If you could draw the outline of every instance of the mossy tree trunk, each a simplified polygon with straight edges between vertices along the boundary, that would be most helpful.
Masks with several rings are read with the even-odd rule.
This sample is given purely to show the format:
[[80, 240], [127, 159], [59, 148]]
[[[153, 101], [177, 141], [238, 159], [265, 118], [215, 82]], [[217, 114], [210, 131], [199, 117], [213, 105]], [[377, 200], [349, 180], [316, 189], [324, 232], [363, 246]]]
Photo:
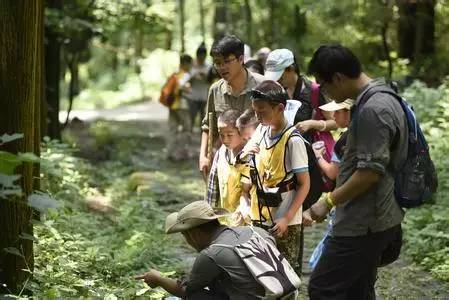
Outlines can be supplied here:
[[[24, 138], [6, 144], [0, 148], [13, 153], [24, 152], [32, 152], [39, 154], [41, 114], [40, 106], [42, 100], [43, 86], [42, 82], [43, 54], [43, 0], [26, 1], [22, 0], [1, 0], [0, 5], [0, 99], [1, 104], [0, 117], [0, 134], [24, 133]], [[39, 165], [26, 164], [16, 170], [21, 177], [20, 182], [25, 195], [21, 198], [13, 199], [0, 199], [0, 285], [5, 283], [7, 288], [0, 286], [0, 293], [10, 292], [17, 293], [21, 290], [23, 284], [31, 274], [21, 269], [33, 269], [33, 246], [32, 241], [18, 237], [22, 233], [32, 234], [32, 226], [31, 221], [33, 217], [32, 211], [26, 203], [26, 197], [34, 188], [38, 187]], [[3, 250], [9, 247], [18, 249], [24, 256], [13, 255]]]

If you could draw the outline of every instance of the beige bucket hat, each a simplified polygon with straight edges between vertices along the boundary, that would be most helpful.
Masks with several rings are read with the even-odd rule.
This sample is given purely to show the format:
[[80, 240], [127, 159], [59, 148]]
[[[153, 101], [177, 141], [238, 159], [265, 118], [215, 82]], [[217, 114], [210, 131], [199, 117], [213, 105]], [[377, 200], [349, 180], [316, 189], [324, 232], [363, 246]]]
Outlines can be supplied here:
[[350, 110], [351, 108], [354, 104], [354, 100], [350, 99], [346, 99], [345, 101], [338, 103], [334, 101], [328, 103], [318, 107], [324, 111], [328, 111], [330, 112], [339, 110], [344, 109]]
[[225, 209], [219, 208], [213, 208], [205, 201], [196, 201], [189, 204], [183, 208], [178, 212], [172, 213], [167, 216], [165, 226], [165, 233], [170, 234], [185, 231], [200, 225], [221, 217], [227, 216], [230, 214]]

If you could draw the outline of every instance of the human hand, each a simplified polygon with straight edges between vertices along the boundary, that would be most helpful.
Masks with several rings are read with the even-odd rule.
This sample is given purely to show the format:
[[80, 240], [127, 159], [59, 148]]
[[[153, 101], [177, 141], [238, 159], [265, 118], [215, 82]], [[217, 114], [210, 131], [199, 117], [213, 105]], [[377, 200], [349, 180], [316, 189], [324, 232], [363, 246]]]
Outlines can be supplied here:
[[143, 274], [135, 276], [134, 279], [138, 280], [143, 279], [147, 285], [148, 284], [151, 288], [155, 288], [159, 286], [160, 284], [160, 280], [162, 277], [161, 273], [158, 271], [154, 269], [150, 269], [149, 271]]
[[310, 209], [309, 209], [305, 211], [304, 211], [302, 215], [302, 224], [305, 226], [312, 226], [314, 222], [314, 221], [311, 216], [310, 211]]
[[315, 149], [313, 146], [312, 148], [316, 157], [317, 158], [322, 157], [324, 154], [326, 149], [327, 148], [323, 147], [319, 149]]
[[189, 83], [187, 83], [182, 86], [182, 91], [186, 93], [190, 93], [192, 89], [191, 88], [191, 84]]
[[241, 158], [242, 157], [246, 157], [244, 156], [255, 154], [260, 152], [260, 148], [258, 144], [254, 143], [247, 143], [242, 150]]
[[328, 206], [323, 198], [322, 198], [314, 204], [312, 206], [309, 210], [310, 215], [313, 220], [317, 222], [323, 222], [326, 218], [326, 217], [330, 210]]
[[244, 225], [245, 221], [245, 220], [241, 212], [239, 211], [237, 211], [233, 213], [232, 218], [232, 222], [233, 226], [239, 226]]
[[272, 234], [279, 238], [284, 236], [288, 231], [288, 222], [286, 218], [284, 217], [281, 218], [276, 220], [275, 222], [275, 226], [269, 230], [271, 234]]
[[209, 161], [208, 157], [204, 156], [200, 156], [199, 159], [199, 170], [205, 174], [209, 171]]
[[296, 124], [296, 128], [301, 132], [299, 133], [304, 133], [312, 129], [314, 129], [313, 125], [314, 121], [312, 120], [304, 120], [306, 121], [299, 122]]

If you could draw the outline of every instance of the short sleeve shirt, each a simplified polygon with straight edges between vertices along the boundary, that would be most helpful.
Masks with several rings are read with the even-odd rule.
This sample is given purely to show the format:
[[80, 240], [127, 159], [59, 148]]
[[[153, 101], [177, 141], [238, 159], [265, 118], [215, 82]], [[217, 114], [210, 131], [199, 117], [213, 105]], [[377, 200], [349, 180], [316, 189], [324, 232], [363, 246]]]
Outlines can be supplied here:
[[[308, 159], [307, 152], [303, 138], [299, 136], [292, 136], [287, 143], [285, 153], [285, 167], [287, 174], [285, 181], [290, 180], [297, 173], [308, 172]], [[282, 201], [278, 208], [274, 210], [275, 214], [274, 218], [277, 219], [282, 217], [286, 214], [295, 198], [296, 194], [295, 189], [281, 194]], [[278, 141], [282, 134], [272, 136], [270, 132], [270, 127], [266, 126], [259, 126], [255, 133], [255, 137], [261, 137], [266, 130], [266, 137], [261, 140], [260, 147], [270, 147]], [[300, 208], [288, 225], [294, 225], [301, 224], [302, 220], [302, 209]], [[292, 125], [293, 124], [288, 124], [286, 129]]]
[[[210, 246], [200, 252], [194, 263], [186, 283], [186, 289], [187, 295], [206, 287], [223, 292], [228, 295], [230, 299], [234, 300], [247, 299], [260, 299], [265, 293], [264, 289], [254, 278], [240, 257], [231, 248], [216, 246]], [[217, 233], [211, 244], [222, 244], [234, 246], [248, 241], [252, 234], [251, 227], [222, 227]], [[265, 239], [270, 243], [275, 244], [274, 239], [267, 232], [260, 228], [253, 228]]]
[[[405, 161], [408, 149], [408, 135], [406, 117], [399, 102], [394, 96], [384, 93], [376, 93], [368, 100], [358, 112], [357, 116], [352, 116], [348, 134], [346, 147], [342, 156], [336, 185], [338, 187], [345, 183], [357, 169], [367, 169], [372, 170], [380, 174], [380, 180], [368, 191], [354, 199], [336, 207], [335, 220], [331, 234], [335, 236], [357, 236], [364, 235], [370, 232], [378, 232], [386, 230], [401, 223], [404, 213], [397, 203], [394, 196], [394, 170]], [[354, 110], [358, 106], [363, 94], [371, 87], [378, 85], [385, 85], [385, 81], [378, 79], [371, 82], [362, 90], [356, 100]]]
[[249, 92], [265, 79], [261, 74], [253, 73], [245, 69], [247, 73], [247, 82], [242, 92], [238, 95], [233, 95], [230, 87], [224, 79], [221, 79], [211, 85], [209, 90], [206, 108], [206, 113], [204, 118], [202, 121], [202, 131], [209, 131], [209, 112], [211, 112], [217, 117], [226, 110], [235, 109], [242, 112], [251, 107], [251, 101]]

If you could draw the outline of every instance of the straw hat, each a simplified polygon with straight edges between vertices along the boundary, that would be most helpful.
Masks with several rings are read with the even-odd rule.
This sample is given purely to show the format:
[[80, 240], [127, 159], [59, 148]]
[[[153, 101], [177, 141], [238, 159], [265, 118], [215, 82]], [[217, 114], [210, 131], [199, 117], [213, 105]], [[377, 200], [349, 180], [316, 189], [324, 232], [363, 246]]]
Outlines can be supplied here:
[[189, 204], [183, 208], [178, 212], [173, 213], [167, 216], [165, 226], [165, 230], [167, 234], [182, 232], [190, 229], [219, 218], [230, 214], [226, 210], [219, 208], [213, 208], [205, 201], [196, 201]]

